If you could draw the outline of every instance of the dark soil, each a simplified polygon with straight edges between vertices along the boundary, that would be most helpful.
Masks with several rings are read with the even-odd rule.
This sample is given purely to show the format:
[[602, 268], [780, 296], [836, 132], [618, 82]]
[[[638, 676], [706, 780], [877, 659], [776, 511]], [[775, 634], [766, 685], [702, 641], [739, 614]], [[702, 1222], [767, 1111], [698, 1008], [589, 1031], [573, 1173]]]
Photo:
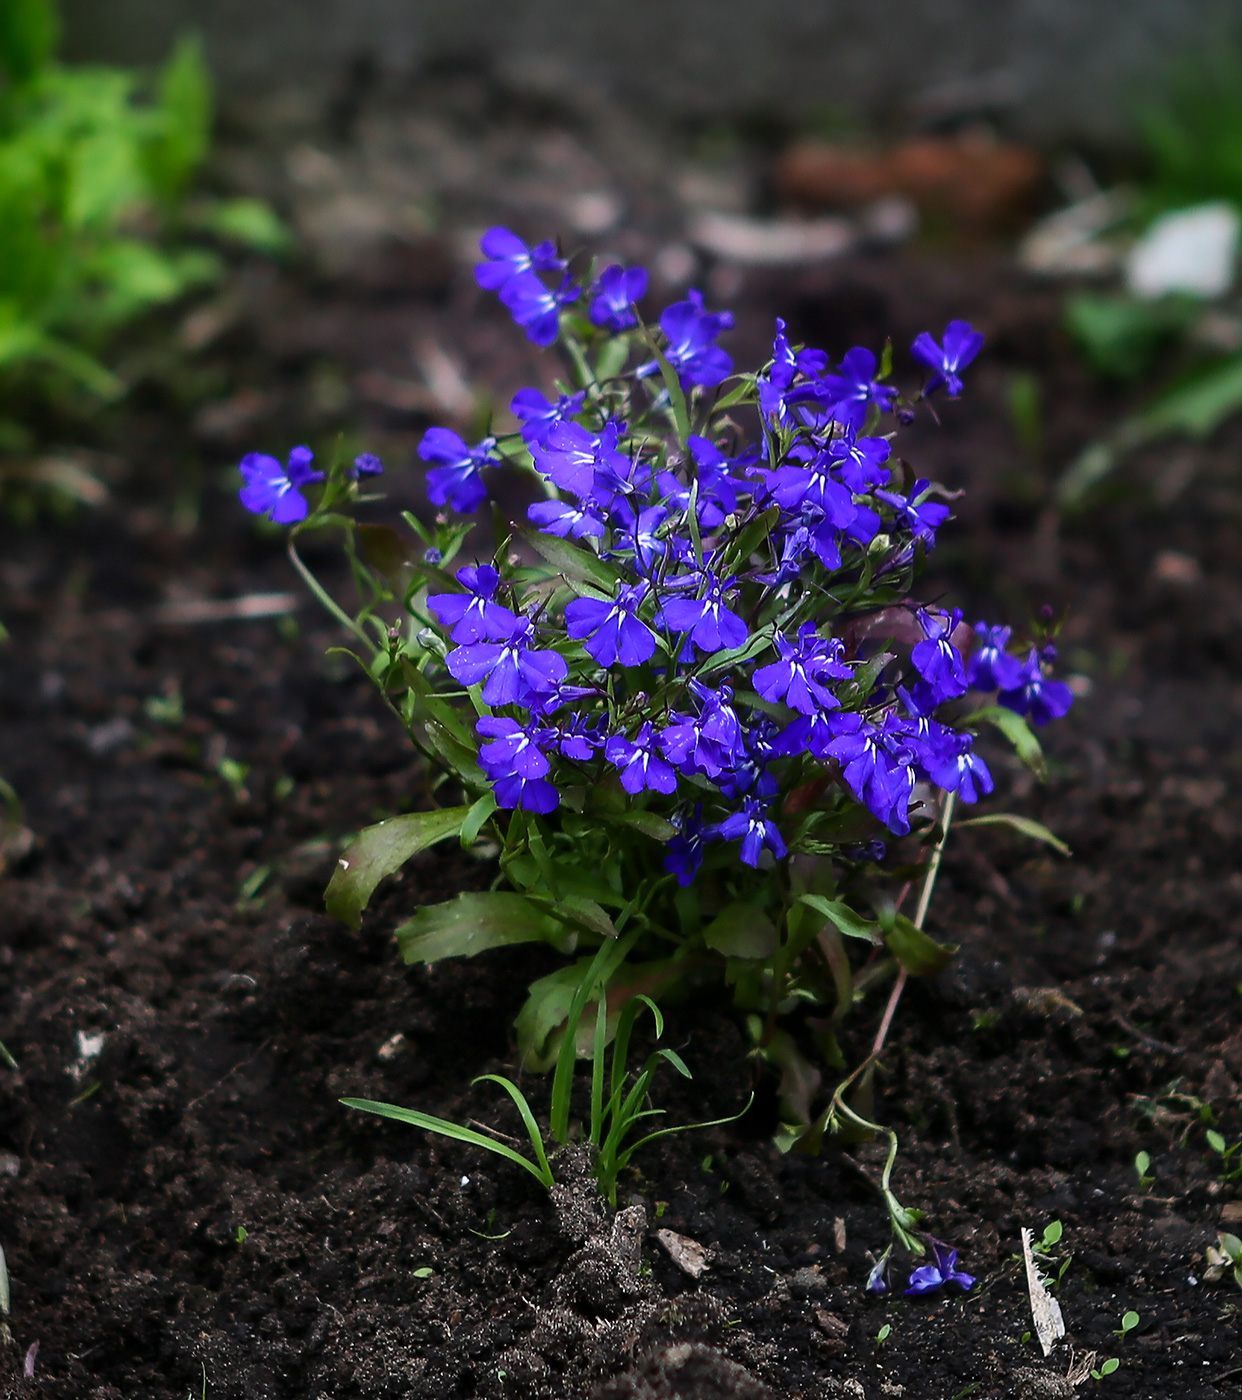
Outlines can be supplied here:
[[[640, 1156], [610, 1222], [568, 1163], [556, 1199], [492, 1157], [339, 1108], [341, 1094], [387, 1099], [451, 1117], [507, 1121], [473, 1076], [514, 1066], [510, 1024], [528, 980], [554, 965], [547, 953], [522, 951], [407, 971], [390, 933], [413, 906], [486, 884], [491, 872], [447, 845], [420, 858], [383, 892], [358, 935], [323, 917], [320, 896], [344, 836], [380, 815], [419, 804], [425, 780], [404, 741], [309, 604], [282, 619], [186, 623], [168, 605], [297, 588], [277, 541], [243, 518], [223, 489], [239, 448], [326, 438], [339, 421], [385, 452], [395, 497], [416, 501], [411, 453], [429, 410], [368, 399], [359, 376], [404, 375], [410, 340], [430, 336], [499, 397], [545, 371], [460, 271], [373, 288], [239, 272], [245, 307], [195, 371], [217, 387], [196, 428], [165, 381], [99, 431], [133, 468], [110, 508], [0, 537], [0, 614], [13, 633], [0, 670], [0, 772], [21, 792], [34, 849], [13, 842], [0, 888], [0, 1037], [19, 1068], [0, 1067], [0, 1234], [12, 1287], [11, 1343], [0, 1346], [3, 1395], [73, 1400], [362, 1397], [824, 1398], [1066, 1397], [1090, 1359], [1121, 1358], [1103, 1394], [1199, 1400], [1242, 1392], [1237, 1290], [1203, 1282], [1203, 1250], [1241, 1210], [1203, 1136], [1209, 1120], [1231, 1142], [1242, 1136], [1242, 797], [1242, 490], [1239, 424], [1205, 447], [1152, 450], [1083, 519], [1058, 525], [1042, 507], [1051, 473], [1121, 407], [1087, 381], [1057, 334], [1057, 298], [985, 251], [937, 261], [918, 253], [854, 258], [813, 274], [750, 276], [734, 288], [738, 359], [760, 358], [775, 312], [831, 352], [970, 316], [991, 336], [968, 397], [907, 440], [920, 472], [969, 488], [925, 589], [1020, 622], [1029, 606], [1069, 607], [1063, 653], [1081, 699], [1048, 742], [1054, 778], [1042, 791], [1010, 768], [993, 803], [1043, 819], [1074, 847], [1069, 862], [994, 830], [953, 837], [930, 926], [963, 946], [949, 972], [908, 992], [879, 1084], [877, 1112], [902, 1134], [897, 1189], [980, 1280], [973, 1293], [872, 1301], [861, 1288], [887, 1227], [873, 1188], [875, 1145], [783, 1158], [770, 1145], [774, 1089], [747, 1060], [728, 1005], [673, 1007], [670, 1033], [697, 1077], [659, 1098], [683, 1122], [733, 1112], [757, 1082], [758, 1106], [735, 1125], [668, 1140]], [[1064, 1223], [1066, 1342], [1046, 1361], [1036, 1347], [1018, 1253], [1020, 1227]], [[1016, 374], [1037, 376], [1045, 412], [1042, 446], [1018, 443], [1008, 407]], [[687, 1235], [713, 1252], [697, 1282], [676, 1267], [655, 1231]], [[187, 534], [185, 497], [168, 480], [186, 462], [203, 470], [202, 522]], [[874, 1033], [875, 1007], [861, 1016], [850, 1050]], [[1142, 1321], [1123, 1343], [1114, 1334], [1128, 1309]], [[1140, 1186], [1133, 1159], [1143, 1149], [1154, 1180]]]

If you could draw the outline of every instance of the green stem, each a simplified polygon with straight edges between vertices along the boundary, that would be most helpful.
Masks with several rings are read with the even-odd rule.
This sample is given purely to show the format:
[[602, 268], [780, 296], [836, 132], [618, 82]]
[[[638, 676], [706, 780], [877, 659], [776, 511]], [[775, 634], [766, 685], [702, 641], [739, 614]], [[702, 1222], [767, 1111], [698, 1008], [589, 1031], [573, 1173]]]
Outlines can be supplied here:
[[343, 626], [368, 647], [373, 647], [374, 643], [357, 621], [349, 616], [331, 596], [300, 557], [296, 545], [296, 530], [290, 533], [287, 549], [290, 560], [303, 581], [323, 607]]

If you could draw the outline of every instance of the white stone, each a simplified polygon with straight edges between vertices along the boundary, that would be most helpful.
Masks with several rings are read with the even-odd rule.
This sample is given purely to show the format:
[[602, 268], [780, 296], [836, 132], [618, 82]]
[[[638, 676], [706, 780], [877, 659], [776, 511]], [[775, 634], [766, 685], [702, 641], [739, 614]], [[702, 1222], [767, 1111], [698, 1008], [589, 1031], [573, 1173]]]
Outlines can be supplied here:
[[1234, 280], [1242, 222], [1238, 209], [1231, 203], [1220, 201], [1170, 213], [1157, 220], [1131, 250], [1124, 269], [1128, 291], [1141, 298], [1154, 298], [1179, 292], [1211, 299], [1228, 292]]

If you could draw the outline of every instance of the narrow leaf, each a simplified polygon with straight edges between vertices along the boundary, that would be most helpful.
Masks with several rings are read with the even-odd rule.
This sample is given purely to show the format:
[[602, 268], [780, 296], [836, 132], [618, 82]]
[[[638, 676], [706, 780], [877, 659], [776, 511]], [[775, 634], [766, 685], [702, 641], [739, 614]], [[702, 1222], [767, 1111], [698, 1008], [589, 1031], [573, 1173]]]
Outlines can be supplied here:
[[324, 895], [328, 914], [354, 928], [360, 927], [361, 914], [380, 880], [396, 871], [416, 854], [434, 844], [459, 832], [471, 808], [461, 806], [422, 813], [414, 813], [392, 818], [364, 830], [349, 846], [340, 858]]
[[903, 915], [897, 915], [885, 939], [890, 950], [907, 972], [913, 976], [931, 976], [939, 974], [950, 962], [958, 950], [958, 945], [939, 944]]
[[959, 723], [966, 728], [977, 728], [980, 723], [988, 723], [1000, 730], [1012, 745], [1019, 759], [1042, 781], [1047, 780], [1047, 767], [1039, 740], [1024, 717], [1002, 705], [984, 707], [964, 717]]
[[546, 534], [523, 525], [515, 525], [515, 531], [545, 560], [564, 576], [595, 586], [611, 599], [619, 577], [614, 569], [589, 551], [558, 537]]
[[345, 1106], [418, 1127], [451, 1139], [464, 1142], [491, 1152], [522, 1167], [547, 1187], [552, 1184], [550, 1168], [544, 1170], [513, 1149], [477, 1131], [419, 1111], [381, 1102], [355, 1098], [343, 1098], [339, 1101]]
[[830, 900], [816, 894], [804, 894], [797, 897], [799, 902], [809, 907], [831, 922], [845, 936], [858, 938], [877, 945], [880, 940], [880, 926], [876, 923], [865, 919], [843, 902]]
[[677, 828], [670, 822], [654, 813], [643, 810], [635, 810], [621, 813], [597, 813], [603, 821], [630, 827], [653, 839], [663, 842], [669, 841], [677, 832]]
[[1030, 818], [1021, 815], [1009, 813], [997, 813], [983, 815], [956, 822], [956, 826], [960, 828], [996, 825], [1009, 827], [1030, 838], [1048, 845], [1060, 854], [1067, 857], [1072, 854], [1069, 846], [1044, 825]]

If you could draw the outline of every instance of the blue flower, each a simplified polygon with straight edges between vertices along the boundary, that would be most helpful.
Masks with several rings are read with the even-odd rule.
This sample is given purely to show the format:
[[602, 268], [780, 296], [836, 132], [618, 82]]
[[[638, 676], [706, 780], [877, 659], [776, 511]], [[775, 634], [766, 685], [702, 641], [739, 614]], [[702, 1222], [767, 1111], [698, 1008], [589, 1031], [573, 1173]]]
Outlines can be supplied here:
[[499, 292], [500, 300], [509, 310], [516, 324], [524, 328], [528, 339], [543, 348], [549, 347], [556, 342], [559, 334], [559, 313], [562, 306], [577, 299], [579, 292], [571, 274], [566, 273], [558, 290], [551, 290], [532, 272], [521, 272], [504, 283]]
[[853, 671], [840, 661], [844, 645], [837, 639], [819, 639], [814, 623], [807, 622], [801, 629], [796, 641], [790, 642], [779, 630], [772, 640], [780, 660], [755, 670], [752, 678], [755, 689], [762, 698], [770, 702], [782, 700], [800, 714], [809, 715], [825, 709], [837, 709], [838, 701], [822, 682], [826, 679], [850, 679]]
[[713, 690], [693, 679], [690, 683], [691, 692], [700, 703], [699, 716], [687, 716], [673, 711], [669, 716], [670, 722], [661, 733], [660, 742], [666, 757], [689, 775], [701, 775], [713, 779], [736, 765], [743, 754], [742, 726], [732, 706], [733, 688], [726, 680]]
[[426, 432], [418, 447], [419, 456], [425, 461], [441, 464], [427, 472], [428, 497], [433, 503], [440, 506], [446, 505], [463, 514], [473, 514], [488, 496], [480, 474], [481, 467], [497, 464], [498, 459], [494, 453], [496, 439], [488, 436], [471, 449], [457, 433], [443, 427], [433, 427]]
[[451, 639], [460, 644], [467, 644], [485, 640], [506, 640], [512, 635], [518, 619], [511, 610], [493, 601], [500, 581], [500, 574], [490, 565], [460, 568], [455, 577], [469, 591], [464, 594], [438, 594], [427, 597], [427, 605], [444, 627], [451, 628]]
[[894, 742], [899, 736], [891, 731], [887, 733], [854, 714], [829, 716], [827, 721], [835, 734], [823, 747], [824, 756], [836, 759], [842, 765], [842, 775], [853, 796], [896, 834], [904, 834], [909, 830], [908, 803], [913, 786], [913, 774], [908, 758]]
[[625, 791], [633, 795], [647, 788], [668, 795], [676, 791], [677, 777], [673, 769], [656, 751], [657, 736], [650, 721], [644, 723], [632, 741], [616, 734], [606, 741], [604, 751], [605, 759], [619, 770], [621, 784]]
[[914, 646], [911, 653], [911, 662], [930, 689], [934, 705], [964, 694], [968, 687], [962, 655], [951, 638], [962, 619], [961, 609], [955, 609], [949, 614], [921, 609], [917, 615], [925, 639]]
[[923, 765], [932, 782], [946, 791], [956, 791], [965, 803], [975, 803], [981, 795], [992, 793], [994, 781], [985, 761], [974, 751], [972, 735], [950, 731], [937, 751], [926, 755]]
[[276, 458], [260, 453], [247, 454], [240, 463], [239, 469], [246, 483], [239, 492], [240, 503], [252, 513], [268, 515], [275, 523], [294, 524], [306, 519], [310, 507], [300, 488], [324, 480], [324, 473], [310, 469], [314, 454], [304, 446], [291, 449], [287, 466], [283, 466]]
[[624, 424], [609, 420], [599, 433], [594, 433], [574, 422], [562, 422], [551, 427], [544, 441], [531, 444], [536, 466], [560, 489], [569, 491], [581, 499], [606, 503], [613, 493], [602, 483], [621, 479], [631, 468], [630, 459], [616, 448], [618, 441], [625, 428]]
[[537, 523], [543, 533], [560, 537], [581, 538], [588, 537], [601, 538], [606, 532], [606, 522], [598, 508], [586, 503], [575, 504], [558, 500], [533, 503], [527, 510], [528, 518]]
[[702, 805], [697, 803], [692, 813], [675, 813], [670, 819], [678, 833], [667, 843], [663, 867], [666, 872], [676, 875], [679, 886], [687, 887], [692, 883], [703, 861], [703, 848], [710, 834], [702, 822]]
[[990, 627], [981, 620], [973, 626], [980, 641], [970, 658], [967, 669], [967, 678], [970, 688], [977, 691], [1014, 690], [1023, 684], [1023, 663], [1005, 650], [1011, 634], [1010, 627]]
[[812, 506], [821, 511], [832, 526], [843, 529], [852, 523], [857, 513], [851, 490], [831, 475], [839, 460], [825, 450], [816, 450], [801, 443], [790, 449], [787, 460], [791, 463], [805, 463], [805, 465], [783, 465], [776, 470], [764, 474], [766, 491], [786, 512], [796, 511], [805, 506]]
[[577, 598], [567, 604], [565, 611], [566, 629], [570, 637], [584, 641], [585, 649], [600, 666], [609, 667], [619, 660], [623, 666], [637, 666], [649, 660], [657, 646], [656, 634], [636, 615], [649, 590], [649, 583], [643, 582], [635, 586], [621, 586], [615, 602], [586, 598]]
[[[702, 293], [690, 289], [686, 299], [667, 307], [660, 319], [660, 327], [667, 340], [664, 356], [686, 384], [709, 387], [719, 384], [732, 372], [733, 362], [728, 354], [713, 343], [719, 334], [733, 326], [733, 316], [730, 312], [710, 313], [705, 312]], [[639, 378], [658, 373], [658, 362], [653, 359], [634, 371]]]
[[834, 462], [834, 469], [846, 486], [855, 494], [864, 494], [887, 480], [891, 474], [882, 467], [891, 455], [891, 445], [883, 438], [869, 437], [857, 438], [853, 431], [847, 429], [841, 436], [833, 439], [827, 446], [827, 454]]
[[556, 425], [571, 418], [581, 410], [585, 396], [584, 392], [560, 396], [554, 405], [540, 392], [532, 387], [517, 391], [509, 407], [522, 424], [521, 435], [528, 445], [546, 442], [547, 436]]
[[919, 1296], [939, 1289], [951, 1282], [956, 1284], [964, 1291], [968, 1291], [976, 1281], [974, 1277], [957, 1270], [958, 1251], [949, 1248], [941, 1242], [930, 1238], [927, 1240], [934, 1262], [917, 1268], [910, 1274], [909, 1285], [905, 1291], [906, 1296]]
[[786, 846], [775, 824], [767, 816], [767, 808], [761, 801], [747, 797], [741, 810], [730, 815], [718, 825], [717, 832], [724, 840], [741, 839], [740, 860], [753, 868], [758, 866], [761, 853], [766, 847], [778, 859], [786, 855]]
[[736, 584], [736, 579], [723, 580], [709, 571], [705, 571], [700, 579], [693, 576], [668, 582], [670, 588], [681, 582], [691, 587], [697, 586], [702, 595], [697, 598], [669, 598], [662, 604], [659, 621], [676, 633], [687, 633], [696, 646], [708, 653], [744, 646], [749, 633], [744, 620], [725, 606], [724, 597]]
[[973, 361], [984, 343], [984, 336], [964, 320], [952, 320], [945, 331], [942, 346], [937, 343], [928, 332], [921, 333], [911, 346], [913, 356], [933, 371], [924, 390], [924, 396], [929, 395], [942, 385], [946, 386], [949, 397], [957, 397], [964, 387], [958, 373]]
[[776, 323], [777, 331], [773, 344], [773, 361], [771, 367], [757, 378], [760, 412], [782, 427], [795, 421], [795, 409], [804, 422], [816, 421], [820, 415], [813, 410], [808, 412], [807, 407], [817, 401], [816, 386], [799, 379], [800, 375], [815, 381], [828, 366], [828, 357], [821, 351], [806, 349], [794, 352], [789, 343], [784, 319], [777, 318]]
[[895, 492], [877, 489], [874, 493], [875, 497], [894, 508], [897, 523], [910, 531], [916, 539], [924, 539], [929, 549], [935, 544], [935, 532], [950, 515], [949, 507], [923, 498], [923, 494], [929, 490], [930, 482], [924, 478], [915, 481], [908, 497]]
[[514, 775], [529, 779], [546, 777], [551, 768], [544, 749], [556, 735], [554, 730], [533, 725], [523, 726], [511, 718], [484, 716], [476, 721], [476, 733], [492, 740], [479, 748], [479, 765], [490, 778]]
[[567, 264], [559, 257], [552, 241], [543, 241], [532, 249], [510, 230], [503, 227], [493, 227], [486, 232], [480, 241], [480, 249], [489, 261], [476, 265], [475, 274], [479, 287], [497, 292], [515, 277], [524, 273], [561, 271]]
[[482, 698], [488, 705], [525, 704], [531, 696], [553, 691], [569, 674], [565, 658], [555, 651], [532, 649], [534, 625], [528, 617], [518, 617], [510, 636], [502, 641], [460, 646], [447, 654], [446, 663], [449, 672], [461, 683], [468, 686], [483, 682]]
[[[667, 552], [669, 542], [659, 535], [659, 529], [670, 513], [664, 506], [654, 506], [640, 511], [628, 524], [628, 528], [619, 528], [611, 555], [615, 555], [620, 551], [633, 552], [634, 566], [640, 574], [647, 575]], [[689, 558], [693, 558], [693, 548], [688, 541], [682, 541], [674, 537], [673, 542], [675, 549], [680, 545], [688, 546]]]
[[883, 1295], [889, 1291], [887, 1274], [891, 1253], [891, 1245], [883, 1253], [870, 1270], [865, 1286], [865, 1291], [876, 1296]]
[[638, 320], [633, 307], [643, 296], [647, 290], [648, 274], [643, 267], [624, 268], [619, 265], [611, 265], [601, 274], [592, 292], [593, 297], [588, 314], [590, 321], [596, 325], [617, 332], [636, 326]]
[[1033, 647], [1022, 671], [1020, 684], [1012, 689], [1000, 692], [997, 698], [999, 704], [1031, 719], [1034, 724], [1042, 727], [1051, 720], [1063, 717], [1072, 705], [1073, 696], [1067, 684], [1044, 677], [1039, 654]]
[[779, 790], [779, 783], [768, 767], [772, 759], [783, 755], [778, 749], [777, 743], [780, 732], [776, 723], [766, 715], [760, 715], [753, 719], [749, 728], [743, 731], [740, 757], [734, 759], [730, 767], [715, 778], [716, 785], [725, 797], [735, 799], [750, 794], [760, 798], [773, 798]]
[[870, 406], [874, 404], [883, 412], [891, 411], [897, 390], [875, 380], [877, 362], [874, 353], [863, 347], [854, 347], [843, 357], [837, 373], [822, 376], [819, 397], [833, 418], [855, 432], [863, 426]]
[[363, 453], [355, 458], [351, 468], [347, 470], [347, 474], [353, 479], [357, 480], [366, 476], [383, 474], [383, 464], [379, 457], [370, 453]]

